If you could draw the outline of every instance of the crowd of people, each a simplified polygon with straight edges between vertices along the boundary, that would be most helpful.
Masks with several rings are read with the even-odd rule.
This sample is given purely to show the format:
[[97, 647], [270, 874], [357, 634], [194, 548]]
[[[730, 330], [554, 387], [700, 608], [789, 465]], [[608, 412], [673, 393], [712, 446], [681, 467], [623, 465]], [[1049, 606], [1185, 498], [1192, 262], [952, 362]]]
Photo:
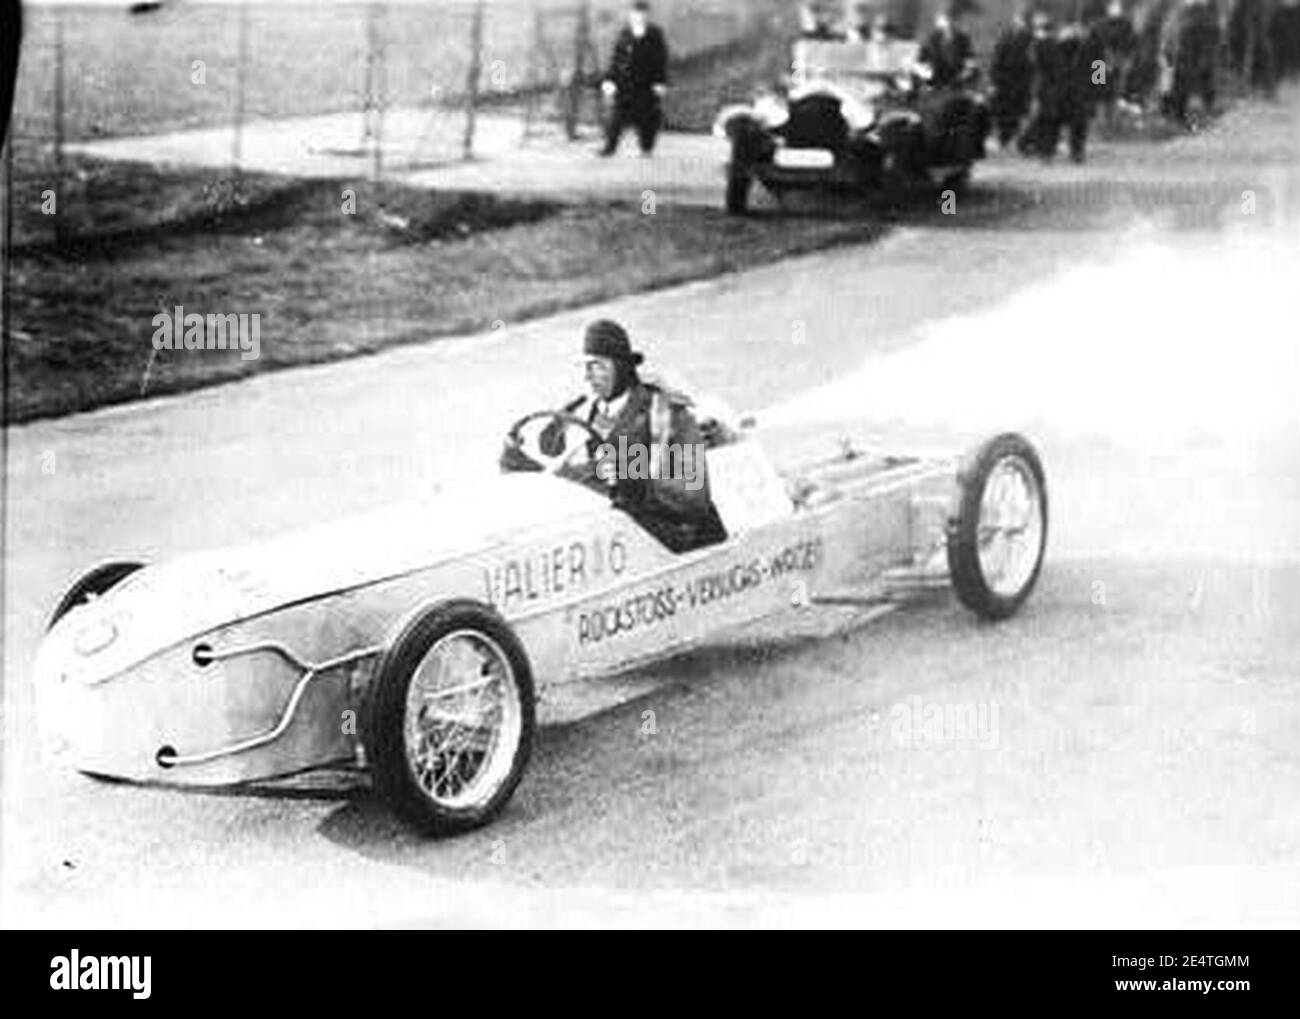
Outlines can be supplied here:
[[[1046, 10], [1023, 10], [999, 37], [990, 62], [989, 74], [998, 139], [1004, 146], [1015, 142], [1023, 153], [1051, 158], [1065, 132], [1072, 159], [1083, 160], [1090, 123], [1098, 113], [1111, 123], [1123, 112], [1135, 114], [1155, 108], [1171, 119], [1188, 125], [1214, 111], [1224, 38], [1221, 18], [1212, 0], [1158, 0], [1146, 9], [1140, 25], [1122, 0], [1109, 0], [1104, 8], [1086, 2], [1076, 7], [1078, 18], [1057, 25]], [[1271, 60], [1267, 60], [1266, 90], [1274, 86]]]
[[[1026, 155], [1051, 159], [1064, 136], [1072, 159], [1083, 161], [1090, 127], [1098, 116], [1113, 126], [1119, 118], [1154, 113], [1193, 127], [1216, 109], [1219, 79], [1227, 69], [1250, 87], [1271, 95], [1289, 59], [1286, 40], [1298, 29], [1285, 18], [1292, 12], [1276, 0], [1042, 0], [1021, 9], [997, 39], [988, 67], [992, 137], [1004, 147], [1013, 145]], [[939, 86], [969, 72], [973, 51], [962, 17], [977, 6], [969, 0], [955, 0], [936, 16], [934, 30], [922, 40], [918, 61]], [[886, 0], [846, 5], [840, 22], [827, 15], [836, 5], [804, 3], [799, 11], [801, 33], [810, 38], [869, 38], [888, 32], [912, 36], [915, 22], [903, 30], [885, 12]], [[1053, 11], [1068, 11], [1068, 18], [1057, 18]], [[916, 3], [901, 8], [915, 13]]]

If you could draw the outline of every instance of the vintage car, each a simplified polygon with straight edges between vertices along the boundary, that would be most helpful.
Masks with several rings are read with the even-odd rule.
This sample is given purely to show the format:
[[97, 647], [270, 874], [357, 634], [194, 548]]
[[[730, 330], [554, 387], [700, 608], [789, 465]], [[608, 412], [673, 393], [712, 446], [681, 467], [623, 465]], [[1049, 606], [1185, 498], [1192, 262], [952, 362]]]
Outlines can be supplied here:
[[734, 215], [746, 212], [755, 180], [780, 200], [789, 190], [827, 189], [850, 194], [903, 193], [917, 186], [959, 188], [967, 182], [973, 162], [982, 158], [990, 120], [985, 100], [973, 89], [974, 79], [968, 74], [960, 85], [937, 90], [926, 84], [928, 69], [917, 61], [919, 46], [916, 42], [896, 39], [857, 41], [799, 39], [794, 45], [790, 88], [784, 97], [769, 92], [747, 105], [728, 105], [716, 116], [713, 133], [728, 140], [731, 155], [726, 167], [725, 208]]
[[[689, 649], [766, 616], [815, 611], [819, 605], [860, 605], [867, 616], [886, 613], [918, 590], [953, 584], [961, 601], [988, 620], [1009, 617], [1025, 601], [1040, 571], [1047, 535], [1047, 493], [1040, 459], [1029, 442], [1015, 434], [998, 435], [962, 459], [869, 455], [836, 438], [789, 475], [778, 474], [751, 424], [715, 430], [706, 457], [710, 494], [727, 531], [725, 540], [692, 551], [672, 553], [603, 495], [564, 476], [588, 442], [589, 425], [561, 411], [540, 411], [515, 424], [505, 444], [519, 470], [441, 493], [418, 505], [394, 507], [256, 544], [195, 554], [157, 565], [115, 561], [92, 571], [72, 586], [54, 610], [34, 666], [38, 714], [52, 758], [92, 776], [191, 787], [239, 786], [340, 765], [369, 768], [374, 786], [396, 814], [425, 834], [450, 835], [483, 825], [504, 809], [528, 763], [540, 705], [559, 705], [610, 684], [642, 664]], [[546, 457], [538, 429], [557, 425], [577, 435], [568, 454]]]

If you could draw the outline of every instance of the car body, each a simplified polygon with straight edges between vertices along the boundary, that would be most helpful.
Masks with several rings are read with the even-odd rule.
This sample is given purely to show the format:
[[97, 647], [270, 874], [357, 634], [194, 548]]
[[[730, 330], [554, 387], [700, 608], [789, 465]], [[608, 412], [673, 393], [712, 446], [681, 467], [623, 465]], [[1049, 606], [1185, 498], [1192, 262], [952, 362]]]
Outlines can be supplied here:
[[[729, 533], [725, 542], [683, 553], [670, 552], [601, 494], [545, 470], [504, 474], [413, 504], [320, 526], [262, 543], [192, 555], [156, 565], [118, 564], [85, 577], [64, 598], [38, 652], [35, 671], [39, 716], [54, 758], [91, 775], [183, 786], [228, 786], [361, 761], [374, 770], [377, 787], [399, 814], [427, 833], [450, 834], [485, 823], [505, 805], [526, 763], [538, 706], [560, 706], [644, 663], [683, 651], [762, 617], [848, 600], [887, 611], [908, 591], [958, 578], [963, 599], [984, 616], [1001, 617], [1017, 609], [1036, 579], [1046, 540], [1046, 492], [1035, 452], [1019, 437], [1003, 436], [984, 447], [983, 459], [868, 456], [837, 445], [790, 476], [779, 476], [755, 434], [739, 429], [707, 453], [711, 495]], [[1018, 464], [1029, 514], [1020, 513], [1020, 572], [1000, 594], [987, 576], [980, 536], [996, 523], [985, 503], [1000, 463]], [[438, 775], [469, 775], [465, 757], [483, 765], [474, 793], [438, 791]]]
[[975, 160], [983, 158], [989, 118], [986, 105], [968, 77], [960, 87], [937, 90], [924, 85], [925, 67], [917, 63], [919, 47], [914, 41], [892, 40], [862, 42], [802, 39], [793, 44], [792, 84], [786, 96], [763, 95], [750, 104], [726, 106], [715, 120], [714, 133], [730, 143], [725, 205], [732, 214], [747, 211], [752, 183], [759, 182], [779, 199], [790, 190], [827, 189], [861, 195], [920, 184], [954, 186], [964, 183]]

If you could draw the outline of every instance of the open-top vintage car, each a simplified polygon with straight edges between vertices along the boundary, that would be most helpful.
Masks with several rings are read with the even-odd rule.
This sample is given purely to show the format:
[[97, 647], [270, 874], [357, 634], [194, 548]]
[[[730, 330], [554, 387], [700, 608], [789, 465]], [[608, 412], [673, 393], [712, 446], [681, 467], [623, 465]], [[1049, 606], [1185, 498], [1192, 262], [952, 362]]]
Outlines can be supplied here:
[[537, 440], [538, 427], [588, 428], [564, 412], [542, 411], [509, 431], [507, 446], [537, 469], [500, 475], [414, 504], [321, 526], [258, 544], [191, 555], [162, 564], [112, 563], [84, 575], [57, 605], [36, 660], [37, 703], [49, 752], [88, 775], [182, 786], [235, 786], [343, 764], [368, 766], [374, 785], [398, 815], [428, 834], [454, 834], [486, 823], [507, 804], [528, 762], [539, 704], [560, 704], [646, 662], [680, 652], [763, 617], [849, 602], [883, 614], [917, 589], [952, 583], [961, 600], [982, 617], [1000, 620], [1019, 609], [1038, 577], [1047, 535], [1047, 497], [1040, 459], [1026, 439], [1000, 434], [963, 459], [868, 455], [837, 443], [790, 475], [778, 475], [753, 429], [719, 429], [706, 455], [710, 494], [727, 531], [725, 540], [684, 553], [671, 552], [602, 495], [563, 476], [585, 441], [569, 442], [570, 452], [550, 459]]
[[784, 97], [769, 93], [747, 105], [727, 105], [715, 119], [714, 134], [729, 140], [725, 207], [734, 215], [747, 211], [754, 181], [760, 183], [779, 200], [791, 189], [826, 189], [861, 195], [887, 191], [895, 193], [921, 186], [962, 187], [975, 161], [983, 158], [989, 120], [986, 104], [968, 75], [960, 84], [935, 90], [926, 84], [926, 66], [918, 63], [919, 45], [913, 41], [892, 39], [857, 41], [800, 39], [794, 45], [790, 88]]

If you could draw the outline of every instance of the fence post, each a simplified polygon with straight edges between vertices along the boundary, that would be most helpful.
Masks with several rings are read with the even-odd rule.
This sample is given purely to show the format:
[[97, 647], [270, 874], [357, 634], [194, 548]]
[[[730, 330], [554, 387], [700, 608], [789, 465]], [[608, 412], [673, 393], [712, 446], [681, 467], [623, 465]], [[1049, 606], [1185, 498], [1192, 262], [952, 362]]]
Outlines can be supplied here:
[[586, 77], [586, 57], [591, 50], [590, 25], [590, 9], [589, 0], [584, 0], [579, 7], [574, 39], [574, 56], [564, 119], [566, 137], [571, 141], [577, 140], [581, 99]]
[[363, 143], [369, 139], [371, 151], [371, 170], [372, 180], [377, 182], [381, 179], [383, 170], [383, 145], [386, 79], [385, 70], [385, 49], [382, 35], [383, 19], [386, 12], [385, 5], [379, 2], [369, 4], [367, 20], [367, 49], [366, 78], [363, 115]]
[[481, 76], [485, 1], [477, 0], [474, 9], [471, 29], [470, 62], [467, 78], [467, 111], [463, 144], [463, 159], [472, 159]]
[[522, 142], [526, 143], [532, 135], [533, 122], [535, 117], [540, 76], [538, 69], [541, 55], [545, 47], [544, 42], [545, 37], [542, 11], [538, 0], [533, 0], [533, 18], [532, 41], [529, 51], [523, 88], [525, 104], [524, 126]]
[[67, 210], [65, 188], [66, 173], [65, 162], [65, 19], [64, 6], [59, 6], [56, 16], [54, 117], [55, 125], [54, 158], [55, 162], [55, 201], [54, 232], [56, 245], [62, 246], [65, 238], [63, 219]]
[[[14, 205], [13, 196], [13, 142], [14, 124], [11, 118], [7, 133], [0, 137], [0, 159], [2, 166], [3, 183], [0, 187], [0, 259], [0, 352], [0, 359], [7, 358], [10, 350], [11, 292], [12, 279], [9, 254], [12, 246]], [[0, 384], [8, 398], [8, 362], [0, 366]], [[0, 450], [5, 444], [0, 440]]]
[[234, 179], [238, 182], [242, 172], [243, 138], [246, 101], [246, 78], [248, 62], [249, 12], [249, 0], [241, 0], [238, 16], [237, 39], [237, 57], [235, 91], [235, 104], [232, 149], [232, 167]]

